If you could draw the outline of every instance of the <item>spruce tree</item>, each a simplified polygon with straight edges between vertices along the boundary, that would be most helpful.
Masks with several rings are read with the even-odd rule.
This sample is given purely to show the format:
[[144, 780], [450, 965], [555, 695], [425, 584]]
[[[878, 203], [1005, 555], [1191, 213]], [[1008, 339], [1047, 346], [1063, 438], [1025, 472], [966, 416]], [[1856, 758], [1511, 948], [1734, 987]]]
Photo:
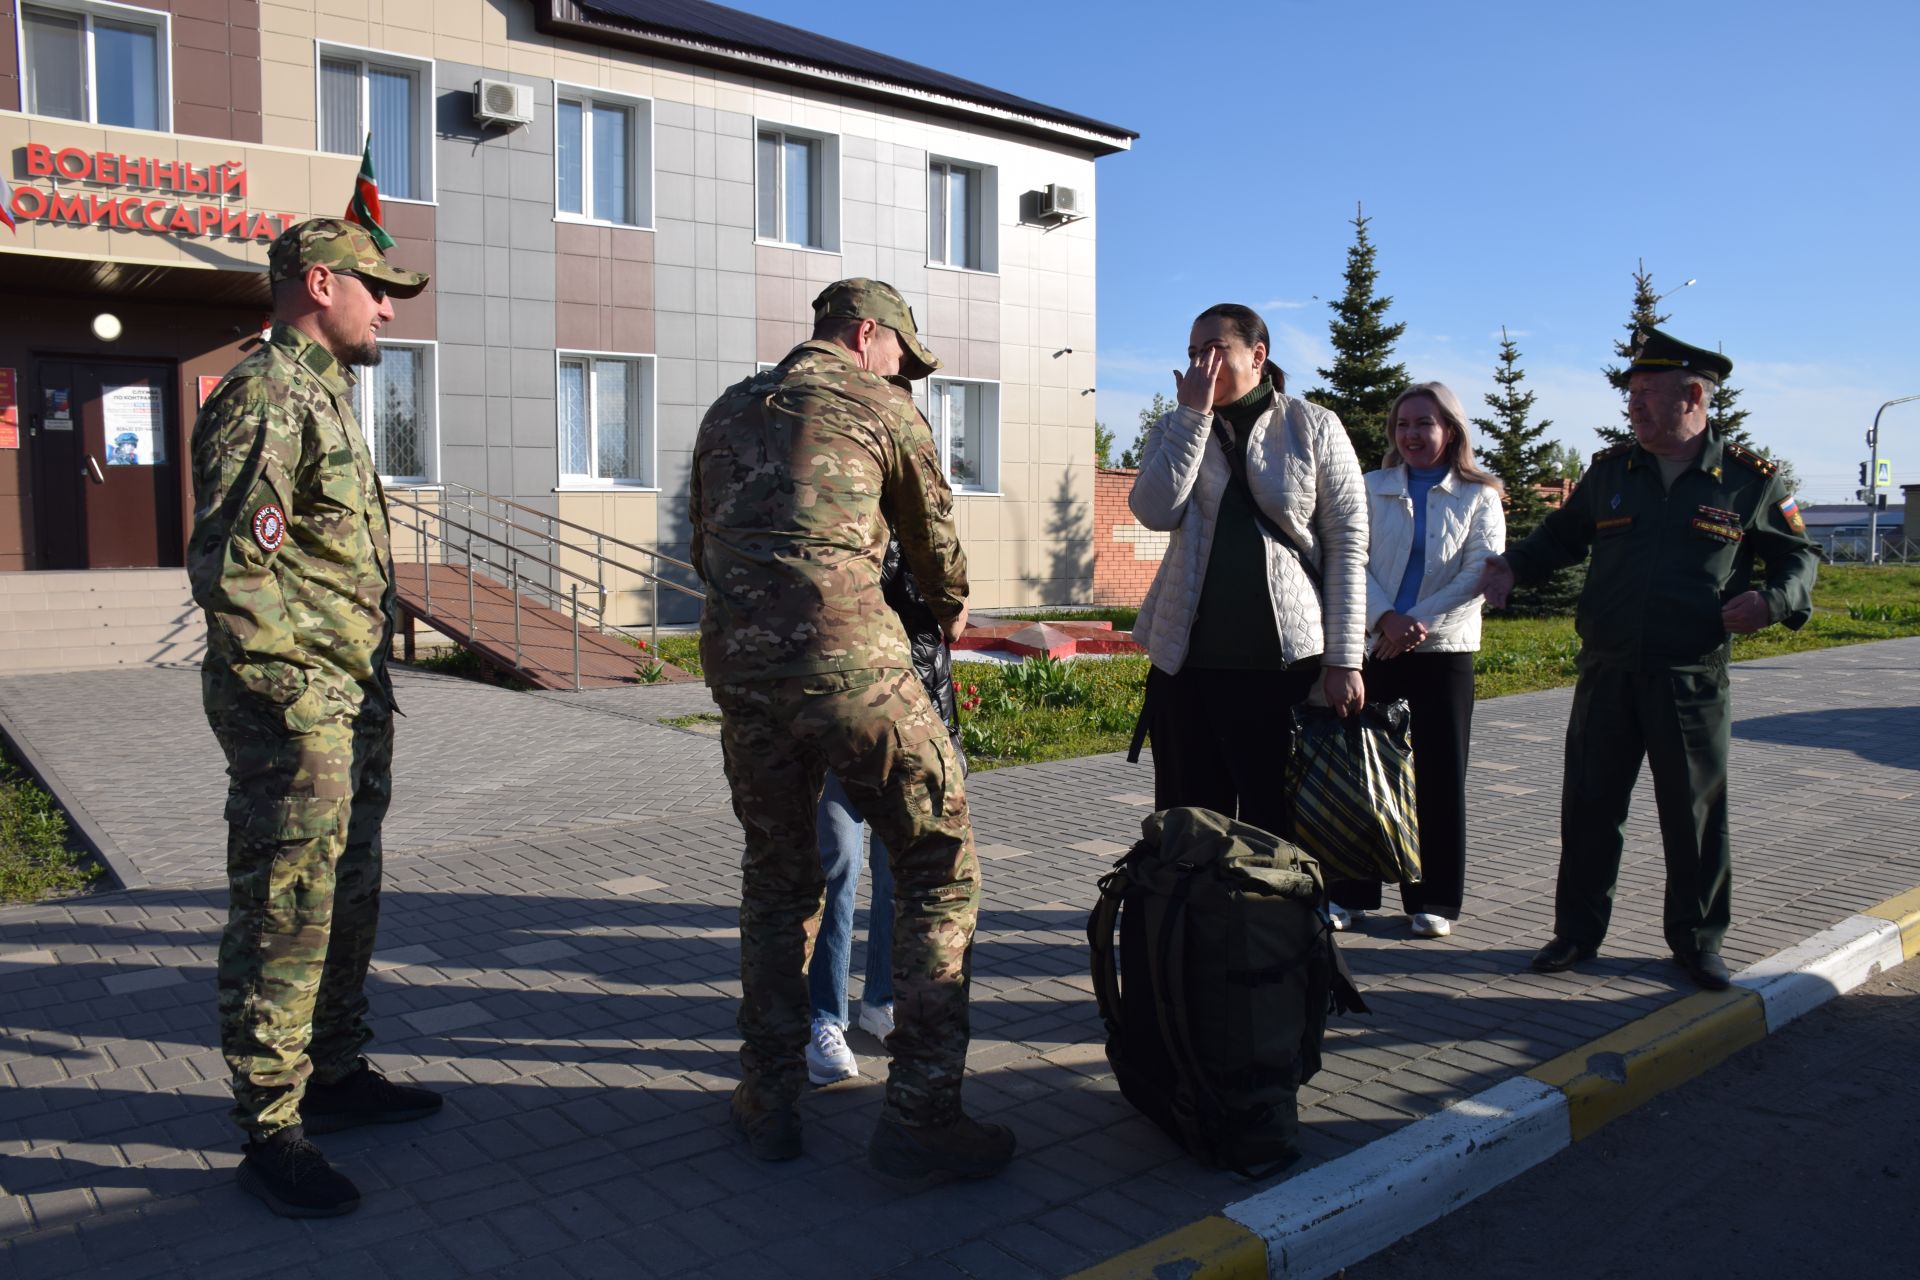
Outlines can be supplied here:
[[1541, 440], [1551, 420], [1528, 421], [1536, 399], [1534, 392], [1520, 388], [1526, 377], [1518, 362], [1520, 352], [1502, 326], [1502, 341], [1494, 378], [1498, 390], [1483, 397], [1495, 416], [1471, 420], [1487, 444], [1479, 460], [1503, 481], [1507, 490], [1506, 512], [1509, 528], [1528, 532], [1546, 512], [1546, 503], [1533, 486], [1551, 477], [1554, 442]]
[[1347, 431], [1364, 470], [1376, 465], [1387, 447], [1387, 411], [1409, 381], [1405, 365], [1392, 362], [1393, 350], [1406, 325], [1383, 323], [1392, 297], [1376, 295], [1375, 249], [1366, 233], [1369, 221], [1358, 204], [1354, 221], [1355, 241], [1348, 251], [1344, 295], [1329, 305], [1335, 316], [1330, 323], [1330, 339], [1336, 353], [1331, 367], [1316, 370], [1328, 385], [1308, 391], [1305, 398], [1336, 412]]
[[1715, 387], [1708, 406], [1708, 426], [1710, 430], [1731, 440], [1753, 448], [1753, 442], [1743, 424], [1750, 411], [1735, 407], [1741, 392], [1725, 380]]
[[[1483, 398], [1495, 416], [1471, 420], [1488, 445], [1479, 460], [1506, 485], [1507, 545], [1514, 545], [1535, 528], [1551, 509], [1534, 485], [1556, 478], [1557, 450], [1554, 441], [1542, 439], [1551, 420], [1530, 421], [1536, 395], [1521, 386], [1525, 379], [1517, 347], [1503, 327], [1501, 347], [1494, 376], [1497, 389]], [[1522, 615], [1548, 615], [1569, 612], [1577, 602], [1586, 571], [1583, 565], [1557, 571], [1543, 583], [1515, 589], [1508, 607]]]
[[[1654, 311], [1660, 296], [1654, 289], [1651, 274], [1645, 270], [1644, 261], [1640, 259], [1633, 274], [1635, 289], [1632, 310], [1625, 326], [1627, 333], [1626, 340], [1615, 342], [1615, 354], [1621, 361], [1630, 361], [1638, 345], [1638, 335], [1643, 328], [1655, 328], [1665, 323], [1669, 316]], [[1620, 415], [1627, 425], [1597, 427], [1596, 431], [1609, 446], [1633, 443], [1634, 437], [1624, 406]], [[1630, 375], [1626, 364], [1606, 366], [1602, 371], [1610, 383], [1624, 398], [1627, 393]]]

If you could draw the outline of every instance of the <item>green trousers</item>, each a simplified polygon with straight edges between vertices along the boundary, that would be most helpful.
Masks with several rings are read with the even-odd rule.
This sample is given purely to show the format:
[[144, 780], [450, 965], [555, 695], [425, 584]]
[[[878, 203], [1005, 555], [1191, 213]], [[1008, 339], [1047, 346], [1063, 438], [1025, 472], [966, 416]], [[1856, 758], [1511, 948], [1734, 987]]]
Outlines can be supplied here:
[[222, 1049], [231, 1074], [237, 1124], [258, 1139], [300, 1121], [300, 1103], [310, 1075], [330, 1083], [356, 1069], [362, 1047], [371, 1039], [364, 986], [378, 922], [381, 873], [380, 829], [391, 797], [392, 720], [384, 710], [326, 719], [304, 734], [289, 734], [259, 704], [237, 700], [210, 708], [208, 715], [227, 758], [230, 783], [227, 806], [229, 911], [218, 958], [218, 1001]]
[[766, 1111], [790, 1106], [805, 1084], [804, 1051], [812, 1018], [805, 972], [824, 906], [824, 878], [817, 840], [816, 815], [825, 770], [831, 769], [888, 853], [895, 886], [893, 963], [896, 1028], [887, 1043], [892, 1060], [883, 1114], [905, 1125], [945, 1125], [957, 1117], [970, 1033], [968, 1009], [971, 955], [980, 891], [979, 871], [958, 755], [922, 684], [911, 670], [855, 671], [717, 686], [726, 772], [745, 839], [742, 867], [740, 1057], [749, 1106]]
[[1632, 671], [1583, 665], [1576, 685], [1566, 742], [1562, 808], [1562, 846], [1555, 905], [1555, 935], [1596, 950], [1607, 933], [1624, 844], [1624, 825], [1643, 758], [1650, 763], [1666, 867], [1663, 919], [1665, 940], [1675, 955], [1718, 952], [1730, 922], [1730, 845], [1727, 818], [1727, 766], [1731, 739], [1727, 671], [1722, 664], [1699, 668]]

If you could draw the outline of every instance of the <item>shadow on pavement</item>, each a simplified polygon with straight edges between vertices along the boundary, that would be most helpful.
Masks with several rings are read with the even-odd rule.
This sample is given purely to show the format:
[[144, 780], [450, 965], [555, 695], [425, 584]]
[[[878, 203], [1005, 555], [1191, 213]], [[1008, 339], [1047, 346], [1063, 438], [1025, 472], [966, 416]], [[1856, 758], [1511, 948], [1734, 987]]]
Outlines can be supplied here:
[[1776, 744], [1847, 750], [1878, 765], [1920, 770], [1920, 706], [1891, 706], [1879, 708], [1834, 708], [1811, 712], [1794, 712], [1736, 720], [1731, 731], [1736, 739]]

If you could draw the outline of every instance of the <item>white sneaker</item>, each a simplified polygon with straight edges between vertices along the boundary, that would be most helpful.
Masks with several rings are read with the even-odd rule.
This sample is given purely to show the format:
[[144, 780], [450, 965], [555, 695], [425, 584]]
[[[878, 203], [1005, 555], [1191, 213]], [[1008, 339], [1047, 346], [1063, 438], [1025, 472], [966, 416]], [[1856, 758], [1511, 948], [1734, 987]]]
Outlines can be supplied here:
[[858, 1020], [859, 1027], [883, 1042], [891, 1035], [895, 1027], [893, 1006], [891, 1002], [881, 1005], [870, 1005], [862, 1002]]
[[1411, 931], [1415, 937], [1426, 938], [1439, 938], [1448, 936], [1451, 931], [1451, 921], [1441, 915], [1426, 913], [1417, 913], [1410, 916]]
[[847, 1044], [843, 1028], [828, 1019], [820, 1018], [813, 1021], [811, 1038], [806, 1049], [806, 1060], [809, 1080], [816, 1085], [825, 1085], [859, 1075], [857, 1061]]
[[1336, 903], [1328, 902], [1327, 911], [1332, 928], [1336, 931], [1347, 931], [1358, 921], [1365, 917], [1366, 911], [1357, 909], [1351, 910], [1343, 907]]

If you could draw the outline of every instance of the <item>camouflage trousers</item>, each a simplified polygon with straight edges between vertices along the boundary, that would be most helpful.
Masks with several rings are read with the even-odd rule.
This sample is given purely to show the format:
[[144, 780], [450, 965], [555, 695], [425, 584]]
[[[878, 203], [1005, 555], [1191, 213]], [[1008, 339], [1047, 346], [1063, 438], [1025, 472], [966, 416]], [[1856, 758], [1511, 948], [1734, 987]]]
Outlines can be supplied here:
[[789, 1107], [803, 1088], [811, 1006], [805, 973], [823, 909], [824, 880], [814, 824], [825, 770], [832, 769], [889, 854], [895, 887], [893, 964], [896, 1029], [887, 1042], [892, 1059], [884, 1110], [887, 1117], [909, 1125], [944, 1125], [957, 1116], [969, 1037], [968, 1003], [972, 945], [979, 901], [979, 873], [958, 756], [919, 679], [911, 670], [876, 669], [717, 686], [726, 772], [745, 837], [741, 918], [741, 1065], [751, 1104], [759, 1110]]
[[228, 839], [229, 913], [218, 958], [218, 1001], [222, 1049], [231, 1074], [235, 1121], [252, 1136], [261, 1137], [300, 1121], [300, 1106], [309, 1076], [331, 1083], [356, 1069], [361, 1048], [371, 1039], [364, 984], [376, 937], [382, 866], [380, 829], [391, 798], [392, 719], [383, 709], [324, 719], [305, 734], [291, 734], [271, 721], [271, 711], [250, 700], [236, 700], [208, 713], [229, 764]]

